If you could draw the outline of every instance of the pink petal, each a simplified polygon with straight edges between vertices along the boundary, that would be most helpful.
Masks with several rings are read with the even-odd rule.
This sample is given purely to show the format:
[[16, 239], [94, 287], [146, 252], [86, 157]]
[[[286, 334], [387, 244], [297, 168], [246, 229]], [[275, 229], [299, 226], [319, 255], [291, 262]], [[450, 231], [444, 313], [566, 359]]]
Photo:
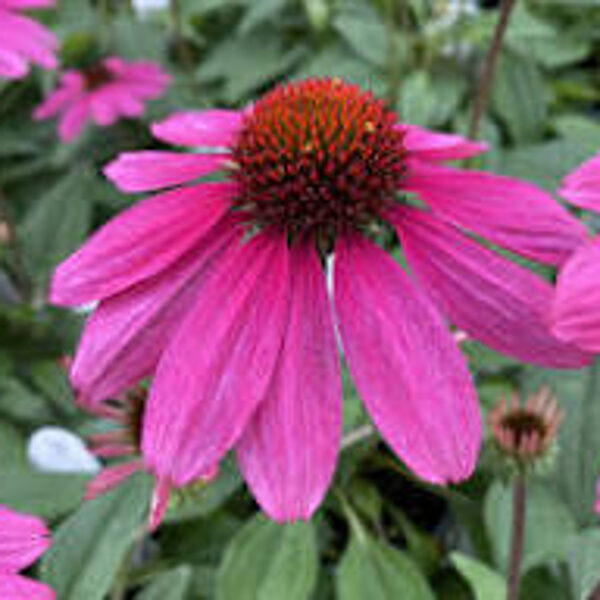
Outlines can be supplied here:
[[59, 124], [58, 131], [61, 141], [66, 142], [72, 141], [80, 135], [84, 125], [90, 117], [90, 107], [88, 99], [84, 97], [76, 101], [68, 107], [60, 119]]
[[431, 208], [435, 213], [454, 224], [472, 231], [494, 243], [538, 261], [551, 264], [561, 264], [567, 259], [572, 251], [586, 239], [586, 229], [549, 195], [530, 183], [488, 173], [460, 170], [414, 162], [410, 165], [407, 181], [403, 187], [418, 194]]
[[50, 545], [49, 532], [42, 520], [33, 516], [16, 512], [0, 505], [0, 572], [15, 572], [32, 564], [47, 550]]
[[196, 147], [229, 147], [233, 144], [238, 133], [242, 126], [243, 116], [243, 111], [221, 110], [208, 110], [204, 111], [178, 112], [161, 122], [153, 124], [152, 129], [153, 134], [160, 140], [173, 144]]
[[0, 7], [4, 8], [19, 9], [25, 10], [30, 9], [38, 8], [51, 7], [55, 6], [57, 0], [0, 0]]
[[312, 246], [297, 245], [290, 252], [290, 269], [291, 281], [290, 314], [280, 358], [266, 397], [261, 403], [237, 446], [240, 464], [245, 477], [260, 505], [270, 517], [280, 522], [301, 519], [309, 519], [322, 500], [330, 483], [335, 467], [341, 432], [341, 397], [340, 370], [330, 305], [322, 266]]
[[476, 393], [464, 360], [437, 311], [420, 289], [415, 286], [389, 255], [366, 239], [355, 237], [339, 240], [336, 250], [334, 291], [340, 334], [351, 374], [371, 416], [388, 443], [415, 473], [425, 480], [440, 484], [466, 479], [474, 469], [481, 441], [481, 424]]
[[600, 479], [597, 480], [596, 489], [596, 490], [595, 512], [600, 515]]
[[14, 574], [4, 574], [0, 573], [0, 597], [3, 600], [55, 600], [56, 596], [55, 592], [45, 584]]
[[490, 146], [486, 143], [474, 141], [455, 134], [433, 132], [415, 125], [401, 124], [396, 127], [405, 133], [404, 145], [410, 157], [421, 160], [434, 162], [465, 159], [479, 154], [488, 150]]
[[590, 357], [571, 345], [562, 343], [550, 333], [549, 316], [554, 293], [552, 287], [540, 277], [483, 247], [432, 215], [420, 210], [404, 208], [396, 220], [399, 235], [409, 264], [430, 296], [457, 327], [495, 350], [515, 357], [522, 361], [549, 367], [570, 368], [582, 367], [590, 361]]
[[127, 479], [135, 473], [143, 469], [143, 465], [141, 460], [122, 463], [102, 469], [100, 473], [87, 485], [85, 496], [85, 500], [91, 500], [103, 494], [117, 486]]
[[144, 200], [122, 213], [96, 232], [92, 238], [79, 250], [58, 266], [52, 282], [51, 301], [56, 304], [70, 306], [83, 304], [115, 294], [158, 273], [172, 264], [195, 245], [221, 218], [228, 209], [235, 186], [228, 183], [209, 183], [193, 187], [176, 189]]
[[33, 114], [34, 119], [38, 120], [42, 120], [50, 118], [56, 115], [64, 109], [67, 105], [78, 100], [79, 92], [71, 87], [65, 87], [67, 86], [59, 88], [48, 96], [35, 110]]
[[[27, 62], [24, 58], [13, 52], [0, 47], [0, 76], [10, 79], [18, 79], [24, 77], [28, 72], [29, 68]], [[0, 36], [2, 32], [0, 29]]]
[[590, 352], [600, 352], [600, 236], [584, 246], [568, 261], [563, 269], [559, 274], [557, 281], [555, 301], [553, 313], [554, 333], [562, 339], [574, 343]]
[[122, 154], [105, 168], [105, 175], [116, 184], [119, 189], [126, 192], [139, 192], [168, 187], [188, 182], [221, 169], [229, 156], [225, 154], [189, 154], [161, 151], [138, 151]]
[[192, 251], [169, 268], [155, 276], [102, 301], [94, 313], [87, 321], [71, 372], [71, 380], [81, 404], [90, 407], [108, 398], [117, 396], [143, 378], [154, 372], [160, 356], [169, 340], [197, 298], [207, 273], [220, 253], [238, 239], [241, 232], [236, 230], [229, 219], [213, 228]]
[[264, 399], [280, 351], [287, 314], [289, 290], [289, 274], [287, 242], [284, 235], [265, 232], [258, 235], [232, 252], [220, 263], [207, 283], [199, 301], [185, 319], [161, 358], [146, 408], [142, 445], [147, 466], [160, 477], [181, 486], [207, 473], [237, 441], [259, 403]]
[[585, 209], [600, 211], [600, 153], [593, 157], [582, 164], [575, 170], [564, 178], [559, 194], [575, 205]]
[[163, 520], [167, 510], [170, 497], [171, 485], [167, 479], [157, 478], [157, 481], [151, 505], [149, 524], [150, 531], [155, 531], [159, 526]]

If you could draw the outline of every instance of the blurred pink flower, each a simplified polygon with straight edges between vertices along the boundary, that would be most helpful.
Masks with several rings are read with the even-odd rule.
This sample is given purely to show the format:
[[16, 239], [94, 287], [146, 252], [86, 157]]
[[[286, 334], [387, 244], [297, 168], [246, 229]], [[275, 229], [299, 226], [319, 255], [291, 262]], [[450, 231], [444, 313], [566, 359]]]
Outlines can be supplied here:
[[[557, 280], [556, 295], [553, 315], [554, 331], [560, 339], [575, 343], [585, 350], [596, 353], [600, 352], [600, 235], [594, 239], [585, 241], [560, 272]], [[576, 206], [600, 213], [600, 153], [581, 165], [565, 178], [559, 193]]]
[[59, 87], [34, 111], [34, 119], [43, 120], [61, 114], [59, 125], [59, 137], [66, 142], [71, 141], [79, 135], [86, 121], [91, 120], [102, 127], [114, 124], [121, 117], [138, 118], [145, 112], [144, 101], [161, 97], [172, 78], [153, 62], [127, 62], [118, 57], [110, 57], [89, 68], [79, 71], [71, 70], [63, 73]]
[[28, 73], [30, 61], [47, 69], [54, 69], [58, 66], [55, 54], [58, 47], [55, 35], [35, 21], [18, 13], [17, 11], [36, 8], [51, 7], [55, 5], [55, 0], [0, 0], [0, 77], [11, 79], [18, 79], [23, 77]]
[[[92, 407], [151, 373], [155, 375], [144, 419], [142, 445], [146, 466], [157, 475], [159, 487], [182, 486], [207, 473], [235, 446], [245, 478], [265, 512], [280, 521], [309, 517], [323, 498], [333, 474], [340, 442], [342, 399], [336, 331], [361, 397], [385, 440], [419, 477], [439, 485], [467, 478], [475, 466], [481, 439], [480, 413], [469, 371], [445, 320], [494, 348], [527, 361], [559, 367], [577, 367], [589, 361], [587, 355], [553, 338], [546, 324], [553, 289], [546, 281], [477, 243], [463, 228], [524, 256], [551, 264], [561, 264], [585, 236], [585, 229], [548, 195], [531, 184], [487, 173], [458, 170], [439, 163], [480, 154], [486, 146], [451, 134], [439, 134], [396, 122], [396, 116], [370, 94], [337, 79], [309, 80], [280, 86], [243, 111], [214, 110], [179, 113], [153, 127], [155, 136], [169, 143], [214, 149], [206, 154], [148, 151], [122, 154], [105, 172], [124, 191], [138, 192], [173, 187], [138, 204], [102, 228], [86, 245], [57, 268], [50, 295], [54, 304], [77, 305], [99, 299], [99, 306], [88, 321], [70, 374], [81, 403]], [[396, 231], [413, 278], [372, 237], [389, 238]], [[333, 291], [327, 288], [324, 261], [333, 253]], [[197, 183], [198, 178], [223, 169], [226, 181]]]
[[6, 507], [0, 506], [0, 599], [5, 600], [53, 600], [56, 596], [52, 589], [43, 584], [21, 576], [17, 572], [33, 564], [49, 547], [51, 543], [48, 530], [42, 520], [34, 516], [18, 513]]

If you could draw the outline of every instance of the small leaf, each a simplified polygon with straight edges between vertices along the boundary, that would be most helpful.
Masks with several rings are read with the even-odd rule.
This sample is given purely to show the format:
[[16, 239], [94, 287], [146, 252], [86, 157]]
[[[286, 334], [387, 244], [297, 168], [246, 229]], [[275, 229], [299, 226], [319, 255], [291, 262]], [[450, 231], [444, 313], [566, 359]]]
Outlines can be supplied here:
[[240, 589], [244, 594], [244, 600], [308, 600], [316, 582], [318, 563], [315, 535], [312, 524], [300, 522], [281, 526], [259, 515], [252, 520], [235, 536], [227, 550], [218, 574], [216, 600], [240, 600]]
[[52, 548], [45, 554], [41, 564], [42, 580], [51, 585], [61, 600], [103, 600], [111, 587], [127, 552], [138, 535], [147, 518], [150, 494], [150, 479], [144, 475], [138, 474], [107, 494], [85, 504], [62, 524], [55, 533]]
[[401, 598], [405, 600], [434, 600], [434, 596], [424, 575], [406, 554], [385, 543], [372, 538], [362, 529], [360, 534], [354, 533], [339, 565], [336, 578], [337, 599], [342, 600], [395, 600]]
[[573, 591], [576, 600], [588, 600], [593, 592], [600, 583], [600, 529], [596, 528], [590, 528], [581, 532], [573, 541], [573, 548], [571, 554], [569, 563], [574, 590]]
[[538, 139], [542, 133], [548, 110], [548, 96], [542, 74], [532, 61], [509, 53], [502, 55], [494, 80], [492, 95], [493, 108], [506, 125], [513, 139], [518, 142]]
[[456, 552], [451, 554], [451, 559], [457, 569], [461, 574], [469, 583], [475, 595], [476, 600], [505, 600], [507, 591], [505, 582], [502, 576], [483, 563], [475, 559], [460, 553]]
[[193, 572], [191, 568], [187, 566], [183, 566], [173, 570], [162, 574], [155, 578], [152, 583], [136, 596], [136, 600], [185, 600], [191, 583]]

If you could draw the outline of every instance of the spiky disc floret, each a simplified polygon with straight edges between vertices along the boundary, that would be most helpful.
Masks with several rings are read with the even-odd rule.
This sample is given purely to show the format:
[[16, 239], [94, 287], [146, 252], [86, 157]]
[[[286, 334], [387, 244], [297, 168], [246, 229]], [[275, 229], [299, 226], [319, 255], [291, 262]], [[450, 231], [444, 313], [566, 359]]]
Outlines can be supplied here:
[[369, 92], [337, 79], [311, 79], [280, 86], [259, 100], [245, 118], [243, 127], [232, 150], [235, 164], [234, 176], [241, 186], [236, 205], [258, 226], [276, 226], [286, 229], [291, 236], [307, 234], [334, 237], [342, 231], [360, 229], [381, 218], [384, 211], [394, 200], [396, 192], [402, 181], [405, 164], [402, 133], [395, 127], [396, 115]]

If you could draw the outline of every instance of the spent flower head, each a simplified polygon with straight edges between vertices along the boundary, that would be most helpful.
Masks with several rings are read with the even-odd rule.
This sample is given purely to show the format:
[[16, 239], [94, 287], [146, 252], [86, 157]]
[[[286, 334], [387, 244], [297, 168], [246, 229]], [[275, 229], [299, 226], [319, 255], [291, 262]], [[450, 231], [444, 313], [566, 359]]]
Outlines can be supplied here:
[[510, 467], [520, 473], [529, 472], [535, 468], [544, 467], [549, 457], [551, 459], [558, 431], [564, 417], [563, 411], [559, 406], [556, 398], [550, 388], [542, 387], [539, 391], [531, 395], [524, 404], [516, 392], [509, 398], [504, 398], [489, 412], [488, 421], [495, 445]]

